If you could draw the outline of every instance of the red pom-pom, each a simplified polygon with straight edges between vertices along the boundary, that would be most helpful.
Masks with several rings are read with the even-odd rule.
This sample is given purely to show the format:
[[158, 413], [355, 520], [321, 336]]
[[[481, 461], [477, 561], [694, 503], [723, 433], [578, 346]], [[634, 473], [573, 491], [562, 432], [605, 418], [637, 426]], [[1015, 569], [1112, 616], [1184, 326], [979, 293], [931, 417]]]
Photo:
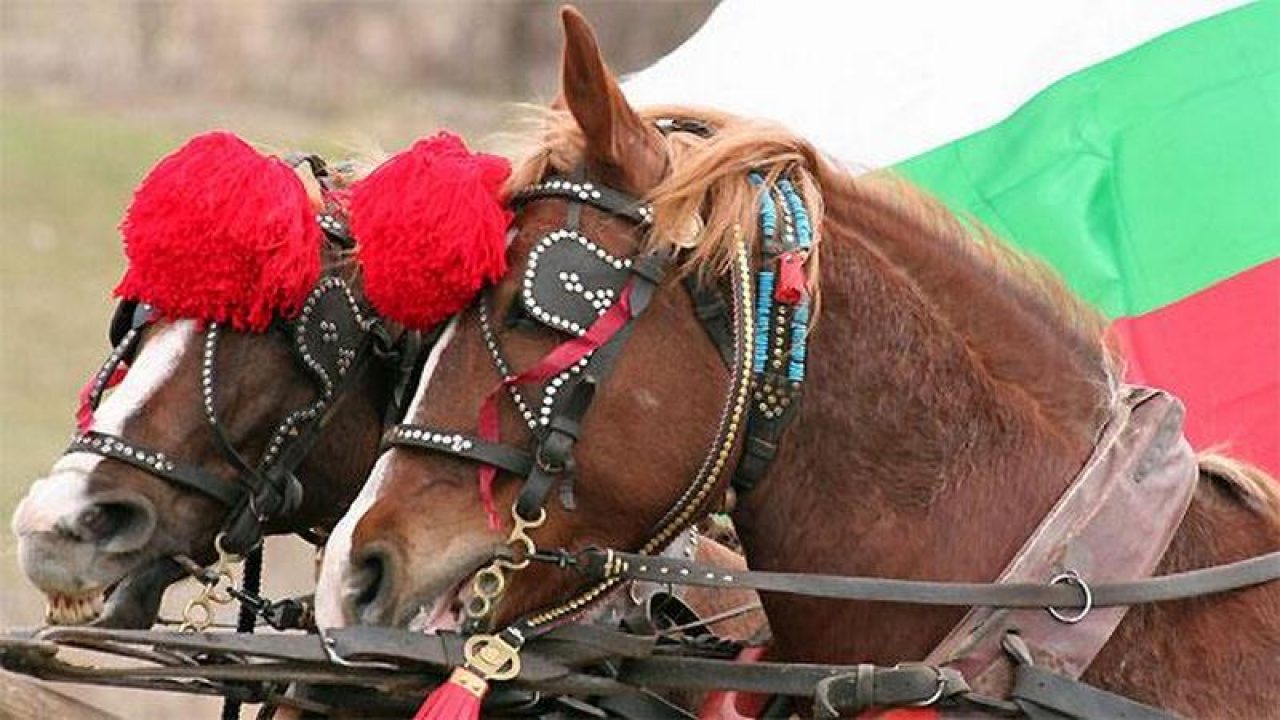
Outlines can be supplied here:
[[321, 234], [308, 193], [292, 169], [280, 160], [264, 156], [231, 133], [213, 132], [195, 137], [155, 166], [139, 187], [121, 225], [129, 266], [115, 294], [151, 304], [162, 315], [229, 323], [238, 330], [262, 331], [277, 312], [288, 317], [297, 311], [320, 275]]
[[459, 137], [443, 132], [393, 157], [356, 185], [351, 194], [351, 230], [358, 243], [357, 255], [363, 271], [365, 293], [376, 310], [387, 318], [416, 329], [427, 329], [464, 308], [485, 284], [498, 280], [505, 272], [505, 233], [512, 216], [501, 203], [501, 189], [511, 169], [506, 160], [492, 155], [470, 153]]

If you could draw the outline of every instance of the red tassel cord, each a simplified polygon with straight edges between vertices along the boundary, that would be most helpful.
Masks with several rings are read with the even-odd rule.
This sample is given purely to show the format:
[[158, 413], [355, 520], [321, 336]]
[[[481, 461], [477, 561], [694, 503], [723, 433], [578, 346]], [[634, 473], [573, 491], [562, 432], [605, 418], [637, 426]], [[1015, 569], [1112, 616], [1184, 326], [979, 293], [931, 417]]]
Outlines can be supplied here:
[[413, 720], [478, 720], [483, 699], [488, 691], [488, 683], [478, 675], [465, 668], [456, 668], [448, 680], [429, 694], [414, 716]]
[[357, 257], [362, 268], [366, 295], [376, 310], [385, 317], [414, 329], [427, 330], [467, 306], [485, 284], [495, 282], [506, 272], [506, 229], [513, 215], [501, 203], [501, 190], [511, 170], [507, 161], [496, 156], [470, 153], [457, 136], [442, 132], [391, 158], [350, 190], [350, 226], [357, 243]]
[[[93, 396], [97, 378], [96, 373], [82, 388], [78, 394], [78, 406], [76, 416], [77, 430], [81, 433], [87, 432], [91, 428], [94, 418]], [[128, 371], [127, 363], [121, 363], [114, 370], [103, 387], [103, 391], [113, 388], [123, 380]]]
[[[495, 443], [499, 441], [498, 399], [505, 388], [514, 385], [545, 381], [575, 364], [582, 358], [604, 345], [623, 327], [631, 317], [630, 296], [632, 286], [628, 284], [623, 289], [614, 304], [589, 327], [585, 334], [560, 344], [529, 369], [503, 379], [486, 397], [481, 407], [478, 425], [478, 437], [487, 442]], [[498, 468], [488, 464], [481, 464], [479, 470], [479, 490], [490, 529], [495, 531], [501, 528], [501, 521], [492, 491]]]
[[236, 330], [263, 331], [277, 313], [288, 316], [297, 312], [320, 274], [321, 234], [308, 193], [294, 171], [284, 162], [260, 154], [241, 139], [227, 132], [211, 132], [194, 138], [156, 165], [139, 186], [121, 225], [129, 266], [115, 293], [122, 298], [143, 301], [155, 307], [160, 315], [230, 323]]
[[778, 278], [775, 286], [774, 299], [781, 303], [792, 305], [799, 303], [805, 296], [807, 292], [807, 280], [804, 267], [805, 257], [803, 252], [794, 250], [783, 253], [778, 259]]

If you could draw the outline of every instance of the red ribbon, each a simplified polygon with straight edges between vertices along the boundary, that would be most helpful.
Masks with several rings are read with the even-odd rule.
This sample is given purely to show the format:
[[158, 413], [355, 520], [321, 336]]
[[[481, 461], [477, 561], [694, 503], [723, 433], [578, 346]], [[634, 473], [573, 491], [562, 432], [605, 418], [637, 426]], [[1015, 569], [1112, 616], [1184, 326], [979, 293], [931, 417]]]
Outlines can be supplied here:
[[[506, 387], [545, 381], [564, 371], [605, 344], [628, 323], [631, 316], [630, 297], [632, 286], [628, 282], [612, 306], [591, 325], [584, 335], [573, 338], [557, 346], [533, 366], [517, 374], [506, 377], [487, 395], [480, 409], [478, 424], [478, 438], [494, 444], [500, 440], [498, 398]], [[497, 467], [482, 463], [479, 470], [479, 490], [491, 530], [499, 530], [503, 525], [496, 509], [493, 490]]]
[[[82, 388], [78, 394], [79, 404], [76, 415], [77, 430], [81, 433], [88, 432], [94, 420], [94, 410], [92, 398], [97, 378], [96, 373]], [[128, 371], [128, 363], [121, 363], [115, 368], [105, 384], [103, 391], [111, 388], [122, 382]]]

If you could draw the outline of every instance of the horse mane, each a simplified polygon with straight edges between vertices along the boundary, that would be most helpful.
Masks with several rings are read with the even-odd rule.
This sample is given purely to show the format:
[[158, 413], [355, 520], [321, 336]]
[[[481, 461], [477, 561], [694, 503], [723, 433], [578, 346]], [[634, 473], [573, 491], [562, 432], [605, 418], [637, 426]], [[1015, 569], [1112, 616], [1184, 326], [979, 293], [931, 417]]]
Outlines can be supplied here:
[[[813, 172], [821, 157], [811, 145], [777, 124], [741, 118], [713, 110], [671, 106], [654, 106], [637, 111], [644, 120], [651, 122], [664, 118], [686, 118], [700, 121], [714, 130], [709, 138], [681, 131], [667, 135], [671, 173], [644, 198], [653, 204], [655, 220], [644, 242], [646, 250], [686, 250], [684, 269], [720, 273], [730, 270], [739, 241], [754, 245], [757, 239], [758, 189], [749, 182], [748, 173], [755, 170], [771, 182], [786, 172], [802, 195], [814, 229], [814, 249], [809, 264], [811, 288], [816, 289], [823, 211], [821, 190]], [[541, 108], [531, 111], [541, 138], [515, 166], [508, 184], [509, 193], [536, 182], [549, 172], [569, 173], [583, 161], [583, 138], [574, 119], [566, 110]], [[700, 216], [703, 224], [695, 245], [689, 246], [692, 224]]]
[[1202, 477], [1207, 476], [1237, 500], [1253, 511], [1280, 527], [1280, 484], [1260, 468], [1238, 459], [1224, 455], [1211, 449], [1197, 455], [1198, 464]]
[[[753, 247], [757, 240], [758, 189], [747, 180], [748, 172], [759, 172], [771, 181], [786, 172], [801, 192], [814, 228], [814, 248], [808, 264], [810, 289], [816, 300], [820, 299], [819, 273], [826, 204], [851, 202], [871, 213], [894, 215], [893, 220], [907, 222], [955, 256], [957, 262], [974, 262], [1022, 304], [1027, 305], [1097, 353], [1104, 346], [1105, 319], [1071, 292], [1056, 273], [1044, 263], [1014, 249], [973, 218], [959, 218], [939, 201], [888, 170], [857, 177], [825, 156], [811, 144], [780, 125], [708, 109], [677, 106], [656, 106], [637, 110], [642, 118], [652, 123], [662, 118], [696, 119], [715, 130], [708, 138], [681, 131], [668, 135], [670, 174], [646, 197], [654, 206], [655, 222], [645, 240], [646, 249], [687, 250], [684, 269], [719, 275], [731, 268], [736, 247], [743, 240]], [[556, 108], [528, 108], [536, 142], [516, 164], [508, 185], [509, 193], [537, 182], [550, 171], [569, 173], [583, 161], [583, 136], [569, 111]], [[690, 219], [701, 215], [704, 227], [690, 248]], [[1114, 356], [1106, 362], [1112, 386], [1119, 374]]]

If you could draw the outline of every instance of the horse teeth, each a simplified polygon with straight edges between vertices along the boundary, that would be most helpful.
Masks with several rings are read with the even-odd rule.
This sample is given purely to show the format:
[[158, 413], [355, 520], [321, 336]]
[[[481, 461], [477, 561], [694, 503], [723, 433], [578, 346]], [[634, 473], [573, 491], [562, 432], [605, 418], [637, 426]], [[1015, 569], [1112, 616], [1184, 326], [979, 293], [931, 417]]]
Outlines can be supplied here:
[[75, 625], [87, 623], [101, 614], [104, 606], [104, 597], [102, 591], [75, 596], [69, 596], [61, 593], [49, 595], [46, 607], [46, 623], [57, 625]]

